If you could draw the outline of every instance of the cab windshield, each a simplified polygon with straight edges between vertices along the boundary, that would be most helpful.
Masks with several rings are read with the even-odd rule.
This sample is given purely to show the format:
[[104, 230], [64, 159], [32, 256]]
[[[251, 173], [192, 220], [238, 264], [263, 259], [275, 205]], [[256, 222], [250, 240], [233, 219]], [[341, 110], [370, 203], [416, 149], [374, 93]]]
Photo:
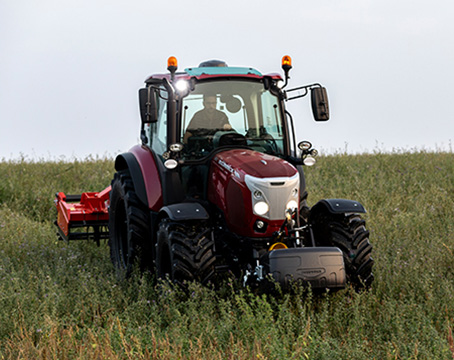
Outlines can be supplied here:
[[180, 140], [184, 145], [183, 156], [187, 159], [198, 159], [206, 156], [215, 149], [224, 146], [246, 146], [263, 153], [280, 156], [284, 155], [284, 130], [278, 98], [265, 89], [262, 83], [258, 82], [235, 80], [215, 81], [197, 84], [194, 90], [184, 97], [180, 106], [181, 114], [181, 127]]

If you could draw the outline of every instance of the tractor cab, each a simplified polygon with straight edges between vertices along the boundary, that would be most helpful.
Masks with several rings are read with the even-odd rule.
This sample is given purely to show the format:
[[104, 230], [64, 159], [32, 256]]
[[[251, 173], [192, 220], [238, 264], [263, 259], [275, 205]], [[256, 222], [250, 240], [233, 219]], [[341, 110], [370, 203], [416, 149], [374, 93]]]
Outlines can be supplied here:
[[[255, 69], [248, 67], [229, 67], [224, 61], [214, 60], [203, 62], [197, 67], [187, 68], [182, 72], [177, 72], [176, 58], [170, 57], [168, 63], [169, 73], [152, 75], [146, 81], [146, 87], [139, 90], [139, 94], [142, 123], [142, 143], [150, 148], [169, 170], [179, 167], [185, 195], [206, 198], [208, 168], [211, 160], [217, 153], [232, 148], [247, 149], [294, 162], [296, 157], [295, 135], [291, 118], [285, 111], [284, 102], [287, 98], [287, 94], [283, 89], [287, 82], [291, 61], [288, 57], [284, 57], [283, 65], [285, 80], [278, 74], [270, 74], [264, 75]], [[306, 90], [296, 98], [306, 95], [309, 89], [313, 90], [313, 98], [317, 95], [322, 107], [313, 104], [315, 120], [327, 120], [328, 109], [326, 91], [318, 83], [293, 90]]]
[[[251, 68], [227, 67], [224, 62], [209, 61], [201, 64], [196, 68], [188, 68], [182, 73], [159, 75], [154, 75], [147, 79], [147, 88], [141, 90], [141, 102], [144, 142], [158, 154], [166, 156], [172, 144], [180, 144], [182, 149], [178, 157], [185, 161], [199, 161], [207, 157], [214, 151], [225, 146], [246, 146], [261, 152], [283, 157], [291, 153], [288, 131], [281, 102], [282, 98], [277, 82], [282, 80], [280, 75], [264, 76], [256, 70]], [[169, 158], [173, 156], [169, 153]]]

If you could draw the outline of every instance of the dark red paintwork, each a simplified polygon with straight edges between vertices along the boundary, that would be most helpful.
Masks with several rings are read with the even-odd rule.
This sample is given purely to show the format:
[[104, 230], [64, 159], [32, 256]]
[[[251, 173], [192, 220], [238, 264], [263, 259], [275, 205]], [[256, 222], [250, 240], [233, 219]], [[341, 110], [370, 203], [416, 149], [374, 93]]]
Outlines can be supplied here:
[[161, 209], [163, 205], [162, 188], [160, 179], [154, 156], [149, 148], [145, 146], [137, 145], [130, 149], [130, 153], [134, 154], [138, 162], [142, 172], [146, 190], [147, 195], [148, 203], [150, 210], [157, 212]]
[[251, 150], [245, 149], [236, 149], [219, 153], [214, 160], [217, 161], [216, 158], [220, 159], [231, 166], [232, 168], [237, 169], [239, 173], [242, 177], [247, 174], [251, 176], [260, 178], [279, 177], [290, 177], [295, 175], [297, 171], [293, 165], [277, 157]]
[[[291, 164], [281, 159], [255, 151], [244, 149], [235, 149], [222, 152], [218, 154], [214, 157], [211, 165], [208, 186], [208, 200], [214, 204], [223, 212], [228, 226], [231, 231], [241, 236], [252, 237], [271, 237], [274, 231], [278, 231], [284, 220], [284, 215], [282, 220], [271, 221], [259, 217], [253, 214], [252, 207], [251, 193], [245, 182], [245, 175], [249, 175], [262, 178], [279, 177], [290, 177], [295, 175], [297, 171]], [[266, 233], [254, 231], [254, 224], [259, 219], [266, 221], [268, 225]]]

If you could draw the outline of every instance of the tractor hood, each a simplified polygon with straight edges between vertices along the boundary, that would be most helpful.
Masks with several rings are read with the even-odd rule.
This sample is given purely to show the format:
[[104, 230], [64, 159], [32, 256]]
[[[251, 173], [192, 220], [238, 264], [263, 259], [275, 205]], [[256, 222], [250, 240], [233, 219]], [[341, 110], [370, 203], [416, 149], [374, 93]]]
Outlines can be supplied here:
[[231, 173], [240, 180], [244, 180], [245, 174], [256, 178], [286, 178], [295, 176], [297, 174], [297, 170], [288, 162], [277, 157], [246, 149], [235, 149], [222, 152], [217, 154], [214, 159], [214, 162], [227, 171]]
[[[285, 218], [287, 208], [298, 208], [299, 194], [299, 174], [296, 168], [285, 160], [248, 149], [234, 149], [219, 153], [213, 158], [210, 169], [207, 197], [209, 201], [215, 205], [224, 213], [227, 225], [234, 232], [242, 236], [255, 237], [269, 237], [280, 228]], [[256, 223], [260, 222], [263, 226], [259, 228]]]

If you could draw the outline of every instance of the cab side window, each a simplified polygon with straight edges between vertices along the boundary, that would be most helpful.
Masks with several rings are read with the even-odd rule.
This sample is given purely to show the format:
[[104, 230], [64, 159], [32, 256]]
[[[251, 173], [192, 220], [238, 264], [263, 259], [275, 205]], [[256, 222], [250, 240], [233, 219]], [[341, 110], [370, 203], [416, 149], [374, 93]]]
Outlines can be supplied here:
[[147, 145], [153, 149], [158, 155], [162, 155], [166, 151], [167, 137], [167, 103], [165, 99], [166, 93], [162, 87], [161, 92], [162, 97], [158, 96], [158, 121], [154, 123], [145, 124], [144, 128], [147, 139]]

